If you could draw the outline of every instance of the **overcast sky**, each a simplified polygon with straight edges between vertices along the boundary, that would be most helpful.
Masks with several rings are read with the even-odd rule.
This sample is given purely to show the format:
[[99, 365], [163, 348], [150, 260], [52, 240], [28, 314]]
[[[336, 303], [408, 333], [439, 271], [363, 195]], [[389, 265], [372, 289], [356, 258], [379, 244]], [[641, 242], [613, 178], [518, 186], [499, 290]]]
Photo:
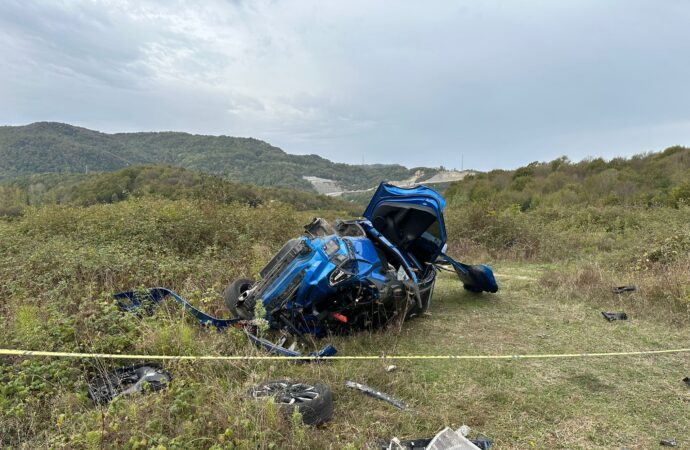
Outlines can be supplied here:
[[1, 0], [0, 5], [0, 124], [24, 124], [36, 121], [61, 121], [107, 132], [165, 130], [257, 137], [293, 153], [316, 153], [334, 161], [458, 167], [464, 153], [464, 166], [478, 169], [507, 168], [566, 155], [575, 160], [590, 156], [628, 155], [678, 144], [690, 145], [690, 2], [684, 1], [431, 1], [214, 1], [192, 2], [170, 1], [53, 1]]

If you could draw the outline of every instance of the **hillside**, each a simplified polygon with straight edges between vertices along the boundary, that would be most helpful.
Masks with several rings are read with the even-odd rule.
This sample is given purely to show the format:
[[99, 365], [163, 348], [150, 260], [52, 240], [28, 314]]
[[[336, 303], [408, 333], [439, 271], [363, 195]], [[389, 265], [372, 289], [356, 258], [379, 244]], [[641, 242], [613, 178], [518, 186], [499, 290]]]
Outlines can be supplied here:
[[[431, 436], [443, 427], [467, 424], [502, 449], [547, 448], [653, 448], [661, 439], [676, 438], [681, 445], [690, 442], [687, 414], [686, 357], [671, 354], [641, 357], [496, 360], [358, 360], [303, 364], [281, 361], [162, 361], [174, 377], [169, 389], [121, 398], [99, 407], [87, 397], [87, 381], [104, 370], [131, 364], [125, 360], [3, 357], [0, 364], [0, 448], [331, 449], [378, 448], [394, 436], [407, 440]], [[512, 171], [496, 171], [456, 183], [448, 189], [446, 214], [449, 254], [466, 263], [491, 263], [502, 289], [496, 294], [475, 295], [464, 290], [452, 275], [443, 273], [437, 281], [430, 313], [387, 329], [309, 341], [307, 352], [332, 342], [342, 356], [562, 354], [686, 348], [690, 308], [690, 208], [685, 199], [688, 150], [679, 148], [624, 160], [538, 163]], [[6, 184], [3, 193], [32, 205], [12, 217], [0, 217], [0, 348], [55, 351], [161, 355], [261, 355], [236, 328], [221, 333], [200, 326], [171, 304], [144, 316], [120, 312], [111, 298], [115, 291], [163, 285], [183, 294], [196, 306], [223, 318], [228, 316], [221, 293], [232, 278], [253, 277], [286, 241], [299, 235], [313, 215], [332, 217], [343, 202], [309, 193], [244, 185], [196, 171], [170, 166], [143, 166], [104, 173], [34, 175]], [[257, 382], [282, 378], [326, 383], [334, 390], [334, 422], [318, 428], [302, 425], [298, 417], [278, 414], [274, 404], [249, 401], [246, 392]], [[368, 384], [412, 406], [412, 411], [403, 411], [344, 387], [345, 379]], [[600, 311], [625, 311], [631, 319], [608, 323]], [[636, 291], [614, 296], [610, 287], [635, 283]], [[266, 338], [276, 341], [279, 333], [267, 332]], [[393, 372], [384, 370], [390, 362], [399, 368]], [[617, 191], [617, 205], [607, 195]]]
[[358, 215], [361, 209], [346, 201], [317, 194], [289, 189], [261, 187], [230, 181], [220, 177], [178, 167], [157, 165], [159, 166], [132, 166], [112, 172], [81, 174], [52, 174], [34, 175], [0, 183], [0, 215], [18, 215], [27, 205], [68, 204], [86, 206], [102, 203], [115, 203], [128, 198], [154, 197], [175, 200], [184, 199], [208, 201], [221, 204], [227, 204], [235, 202], [255, 206], [276, 201], [288, 204], [298, 210], [311, 210], [320, 209], [344, 211], [351, 215]]
[[548, 162], [535, 162], [515, 170], [497, 170], [473, 175], [453, 184], [446, 192], [447, 198], [457, 204], [489, 204], [498, 208], [510, 205], [519, 205], [523, 212], [540, 206], [573, 205], [587, 206], [604, 205], [641, 205], [645, 206], [662, 205], [678, 207], [680, 203], [690, 204], [690, 148], [675, 146], [658, 153], [641, 154], [628, 158], [615, 158], [607, 162], [601, 158], [589, 159], [574, 163], [564, 157]]
[[[292, 155], [263, 141], [252, 138], [195, 135], [177, 132], [149, 132], [108, 134], [60, 123], [41, 122], [23, 126], [0, 126], [0, 180], [42, 173], [84, 173], [88, 171], [113, 171], [130, 165], [153, 164], [164, 164], [183, 167], [223, 176], [231, 180], [263, 186], [289, 187], [306, 191], [314, 191], [312, 184], [302, 177], [315, 177], [332, 180], [344, 189], [365, 189], [376, 185], [382, 180], [407, 179], [420, 168], [409, 169], [399, 165], [351, 165], [332, 162], [316, 155]], [[434, 175], [437, 170], [428, 168], [423, 170], [428, 177]]]

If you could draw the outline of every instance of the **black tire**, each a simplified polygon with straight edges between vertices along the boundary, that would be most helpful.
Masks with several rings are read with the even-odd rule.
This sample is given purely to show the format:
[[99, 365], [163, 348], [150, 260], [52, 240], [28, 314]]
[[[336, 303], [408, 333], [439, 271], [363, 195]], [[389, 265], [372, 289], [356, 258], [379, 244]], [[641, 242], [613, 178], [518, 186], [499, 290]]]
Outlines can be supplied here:
[[254, 318], [254, 309], [256, 301], [254, 298], [250, 297], [245, 300], [240, 300], [240, 296], [254, 284], [254, 281], [250, 279], [239, 278], [231, 282], [226, 288], [223, 295], [226, 306], [233, 316], [239, 318], [246, 320], [250, 320]]
[[332, 392], [327, 385], [320, 383], [310, 384], [287, 380], [274, 380], [256, 386], [249, 391], [249, 396], [256, 400], [272, 397], [279, 408], [284, 414], [290, 416], [296, 407], [301, 414], [303, 422], [308, 425], [320, 425], [330, 420], [333, 415], [333, 405]]

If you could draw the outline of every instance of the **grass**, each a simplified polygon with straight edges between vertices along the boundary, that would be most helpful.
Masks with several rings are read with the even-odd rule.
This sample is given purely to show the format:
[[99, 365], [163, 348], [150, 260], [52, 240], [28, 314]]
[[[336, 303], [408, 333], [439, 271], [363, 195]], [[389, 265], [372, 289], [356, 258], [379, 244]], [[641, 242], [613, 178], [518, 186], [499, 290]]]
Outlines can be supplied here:
[[[398, 361], [399, 370], [387, 374], [384, 361], [343, 361], [313, 365], [290, 362], [167, 362], [175, 378], [169, 390], [117, 400], [105, 407], [96, 407], [86, 396], [86, 381], [100, 372], [130, 363], [98, 360], [0, 358], [0, 448], [252, 449], [371, 448], [383, 439], [429, 437], [444, 427], [465, 424], [493, 439], [498, 449], [655, 448], [661, 438], [676, 437], [681, 447], [690, 443], [688, 424], [690, 390], [681, 381], [690, 366], [690, 355], [555, 360], [459, 361]], [[690, 318], [690, 269], [687, 209], [562, 211], [546, 221], [519, 212], [494, 215], [449, 210], [450, 253], [467, 262], [493, 260], [502, 291], [495, 295], [471, 295], [446, 273], [439, 280], [429, 315], [395, 328], [331, 339], [342, 355], [562, 353], [687, 347]], [[231, 278], [254, 275], [286, 240], [297, 235], [314, 215], [339, 216], [336, 212], [297, 211], [279, 203], [259, 206], [144, 198], [87, 207], [56, 205], [27, 209], [22, 216], [0, 222], [0, 348], [144, 354], [260, 354], [237, 329], [219, 333], [201, 327], [173, 305], [159, 308], [154, 316], [142, 318], [116, 310], [112, 297], [113, 291], [165, 285], [189, 298], [192, 303], [216, 315], [226, 314], [220, 294]], [[287, 377], [328, 383], [334, 390], [335, 419], [323, 428], [311, 428], [278, 413], [274, 405], [251, 402], [245, 394], [254, 383]], [[347, 378], [372, 385], [414, 406], [411, 412], [400, 412], [387, 404], [343, 387]], [[630, 321], [608, 323], [599, 315], [602, 310], [624, 310], [630, 315]], [[608, 224], [620, 213], [638, 225], [608, 230]], [[609, 291], [612, 285], [637, 284], [637, 292], [616, 296]]]
[[[60, 384], [44, 427], [24, 440], [26, 448], [61, 447], [86, 448], [114, 447], [143, 448], [371, 448], [381, 439], [429, 437], [445, 426], [458, 427], [464, 423], [493, 440], [497, 449], [581, 449], [614, 448], [643, 449], [656, 447], [661, 438], [675, 437], [681, 446], [690, 444], [688, 414], [690, 391], [680, 380], [688, 374], [689, 354], [662, 356], [513, 361], [397, 361], [398, 370], [387, 374], [384, 361], [343, 361], [312, 365], [283, 362], [231, 363], [204, 362], [167, 364], [176, 376], [172, 387], [164, 392], [118, 400], [104, 408], [95, 407], [83, 396], [83, 378], [73, 385], [48, 376], [46, 382]], [[640, 299], [641, 294], [599, 295], [596, 289], [583, 292], [575, 281], [560, 289], [558, 297], [543, 287], [544, 279], [561, 267], [505, 263], [495, 266], [502, 289], [496, 296], [468, 294], [451, 276], [440, 277], [429, 315], [405, 323], [402, 328], [331, 339], [342, 355], [383, 354], [494, 354], [620, 351], [688, 347], [687, 328], [659, 315], [645, 316], [644, 311], [636, 311], [627, 322], [607, 323], [599, 311], [624, 309]], [[272, 405], [249, 402], [244, 393], [254, 383], [282, 377], [325, 381], [334, 389], [335, 420], [317, 429], [293, 424], [293, 418], [280, 416]], [[186, 317], [166, 308], [154, 316], [143, 320], [141, 350], [180, 353], [190, 348], [211, 353], [253, 352], [236, 333], [222, 334], [189, 327]], [[366, 383], [405, 401], [414, 408], [408, 412], [399, 411], [387, 404], [343, 387], [347, 378]], [[108, 363], [88, 360], [81, 369], [91, 371]]]

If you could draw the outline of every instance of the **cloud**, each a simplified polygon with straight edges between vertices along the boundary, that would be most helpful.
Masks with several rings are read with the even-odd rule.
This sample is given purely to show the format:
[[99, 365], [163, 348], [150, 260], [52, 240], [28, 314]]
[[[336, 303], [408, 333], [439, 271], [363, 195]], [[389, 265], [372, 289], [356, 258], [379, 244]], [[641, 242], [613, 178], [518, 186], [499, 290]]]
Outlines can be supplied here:
[[107, 131], [170, 130], [258, 137], [294, 153], [317, 153], [336, 161], [398, 162], [409, 165], [458, 165], [462, 154], [466, 164], [482, 169], [516, 166], [536, 159], [551, 159], [567, 152], [571, 157], [626, 154], [677, 144], [688, 144], [690, 59], [686, 30], [690, 6], [682, 2], [667, 2], [661, 9], [656, 2], [511, 2], [491, 1], [400, 2], [230, 1], [91, 1], [37, 2], [8, 0], [0, 4], [0, 123], [25, 123], [38, 120], [59, 120]]

